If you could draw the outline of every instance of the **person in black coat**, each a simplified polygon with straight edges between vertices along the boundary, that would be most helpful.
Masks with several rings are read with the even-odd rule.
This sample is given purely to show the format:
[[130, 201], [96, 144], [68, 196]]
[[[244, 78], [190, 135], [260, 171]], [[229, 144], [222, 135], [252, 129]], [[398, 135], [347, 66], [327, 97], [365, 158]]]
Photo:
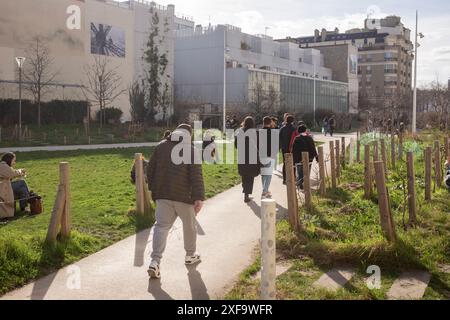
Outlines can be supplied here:
[[[237, 133], [235, 139], [235, 146], [238, 151], [238, 172], [242, 179], [243, 192], [245, 196], [243, 200], [247, 203], [251, 201], [250, 195], [253, 193], [254, 178], [260, 175], [261, 169], [258, 152], [258, 140], [255, 123], [254, 119], [250, 116], [245, 118], [245, 119]], [[245, 134], [245, 140], [243, 140]], [[248, 132], [249, 130], [253, 131]]]
[[294, 163], [297, 169], [297, 185], [303, 190], [303, 173], [302, 156], [302, 152], [309, 152], [309, 167], [311, 170], [311, 166], [314, 159], [318, 160], [318, 156], [314, 141], [311, 136], [306, 134], [307, 129], [305, 125], [299, 125], [298, 130], [299, 136], [295, 138], [293, 146], [293, 157]]
[[279, 146], [282, 153], [283, 159], [283, 167], [282, 171], [283, 177], [283, 184], [286, 184], [286, 178], [285, 157], [285, 153], [290, 153], [289, 146], [290, 148], [290, 143], [292, 135], [296, 129], [295, 128], [293, 124], [294, 122], [294, 117], [291, 115], [287, 115], [284, 123], [279, 133]]

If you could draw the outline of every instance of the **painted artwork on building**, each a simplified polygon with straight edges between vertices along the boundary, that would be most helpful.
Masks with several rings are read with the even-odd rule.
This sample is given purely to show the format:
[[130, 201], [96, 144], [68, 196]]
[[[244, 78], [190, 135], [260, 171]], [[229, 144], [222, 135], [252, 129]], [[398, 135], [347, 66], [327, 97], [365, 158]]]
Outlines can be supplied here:
[[125, 32], [123, 29], [105, 24], [95, 23], [91, 23], [91, 53], [94, 54], [110, 56], [119, 57], [125, 57]]
[[357, 74], [357, 62], [358, 60], [357, 55], [350, 55], [349, 58], [349, 73], [353, 74]]

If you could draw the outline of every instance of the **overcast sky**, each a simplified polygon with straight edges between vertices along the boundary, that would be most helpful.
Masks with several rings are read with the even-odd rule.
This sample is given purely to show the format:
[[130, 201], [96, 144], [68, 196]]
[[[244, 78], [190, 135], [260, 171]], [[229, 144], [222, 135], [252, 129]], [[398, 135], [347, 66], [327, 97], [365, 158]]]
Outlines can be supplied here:
[[197, 24], [208, 25], [209, 21], [213, 25], [226, 23], [241, 27], [243, 32], [254, 34], [265, 34], [265, 28], [269, 27], [267, 34], [275, 38], [279, 38], [303, 36], [312, 36], [316, 28], [320, 30], [324, 28], [333, 31], [336, 26], [342, 31], [352, 28], [362, 28], [366, 17], [370, 12], [372, 17], [378, 18], [393, 14], [400, 16], [406, 27], [412, 30], [412, 41], [414, 41], [415, 19], [415, 10], [419, 9], [419, 31], [426, 36], [420, 42], [418, 57], [418, 82], [420, 86], [437, 78], [445, 84], [450, 77], [450, 0], [383, 0], [379, 1], [353, 0], [270, 0], [160, 0], [155, 2], [163, 5], [174, 4], [176, 13], [192, 16]]

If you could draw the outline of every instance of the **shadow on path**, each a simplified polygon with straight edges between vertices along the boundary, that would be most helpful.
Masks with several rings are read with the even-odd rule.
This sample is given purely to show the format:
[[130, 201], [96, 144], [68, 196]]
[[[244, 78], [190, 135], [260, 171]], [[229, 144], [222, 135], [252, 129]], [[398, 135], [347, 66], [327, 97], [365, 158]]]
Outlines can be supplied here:
[[161, 279], [150, 279], [149, 282], [148, 291], [155, 299], [156, 300], [174, 300], [169, 294], [162, 289], [161, 284]]
[[151, 232], [150, 228], [142, 231], [136, 234], [135, 243], [135, 251], [134, 262], [134, 266], [139, 267], [143, 266], [144, 264], [144, 259], [145, 251], [149, 241], [149, 237]]
[[210, 300], [209, 294], [208, 294], [206, 286], [201, 276], [200, 272], [196, 269], [198, 265], [189, 265], [191, 266], [186, 265], [186, 267], [188, 271], [188, 279], [189, 281], [192, 298], [192, 300]]
[[247, 204], [256, 216], [261, 219], [261, 213], [260, 215], [261, 207], [253, 200], [251, 201]]

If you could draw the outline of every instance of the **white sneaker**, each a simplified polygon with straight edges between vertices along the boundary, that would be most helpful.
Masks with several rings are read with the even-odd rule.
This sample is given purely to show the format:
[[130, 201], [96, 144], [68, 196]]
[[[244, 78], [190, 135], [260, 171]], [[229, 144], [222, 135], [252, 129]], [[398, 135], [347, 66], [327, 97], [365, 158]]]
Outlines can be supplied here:
[[161, 278], [160, 269], [159, 265], [157, 262], [153, 261], [150, 264], [150, 265], [147, 272], [148, 272], [149, 277], [152, 278], [158, 279]]
[[201, 262], [201, 258], [199, 254], [197, 253], [191, 256], [186, 256], [185, 259], [185, 264], [187, 265], [191, 265], [195, 264], [199, 262]]

